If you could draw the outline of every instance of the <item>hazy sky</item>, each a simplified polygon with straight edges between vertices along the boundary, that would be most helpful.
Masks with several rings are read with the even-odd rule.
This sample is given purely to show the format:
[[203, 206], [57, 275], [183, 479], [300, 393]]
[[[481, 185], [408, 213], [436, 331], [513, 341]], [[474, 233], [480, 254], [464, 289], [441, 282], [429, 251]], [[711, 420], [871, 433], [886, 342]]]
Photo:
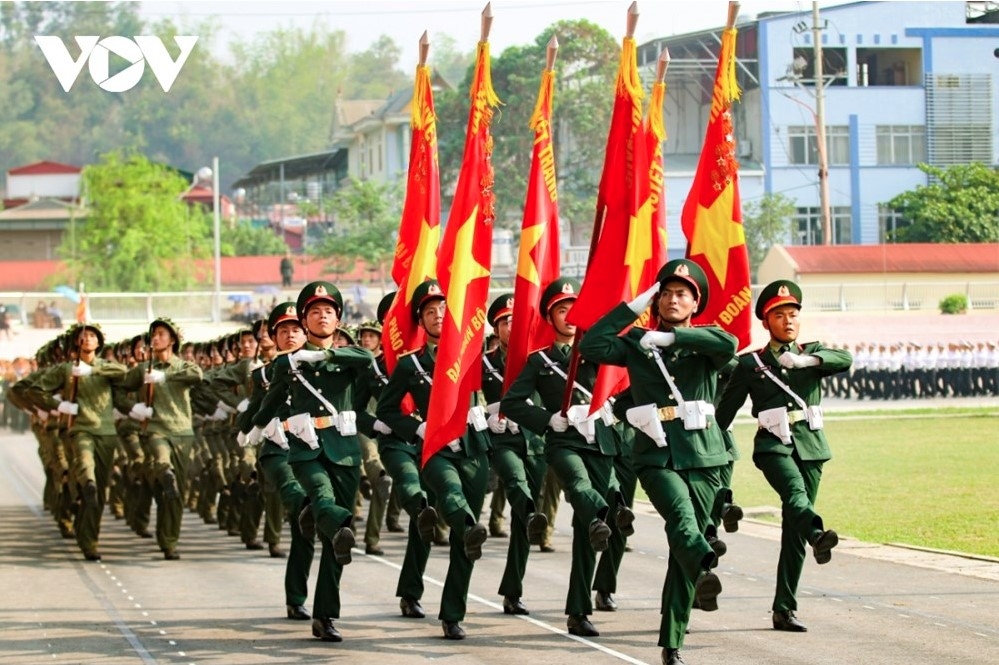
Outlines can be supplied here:
[[[143, 2], [141, 12], [148, 20], [168, 17], [183, 25], [185, 17], [195, 22], [214, 16], [222, 28], [218, 56], [226, 55], [225, 45], [234, 35], [244, 38], [279, 27], [299, 26], [306, 29], [317, 23], [345, 31], [348, 36], [348, 49], [353, 52], [363, 50], [380, 35], [387, 34], [403, 47], [404, 67], [416, 66], [419, 36], [427, 29], [433, 42], [435, 33], [450, 34], [466, 50], [472, 49], [479, 37], [480, 14], [485, 5], [485, 0], [407, 0], [403, 1], [353, 0], [233, 2], [216, 0], [189, 2], [175, 0], [170, 2]], [[624, 36], [629, 0], [492, 0], [494, 20], [489, 40], [496, 55], [509, 46], [530, 43], [546, 27], [557, 20], [584, 18], [600, 25], [619, 38]], [[676, 1], [670, 0], [643, 0], [638, 3], [640, 16], [635, 36], [639, 43], [658, 37], [721, 26], [726, 20], [728, 3], [723, 0]], [[761, 12], [777, 10], [811, 12], [811, 2], [796, 2], [785, 0], [747, 0], [741, 4], [740, 13], [751, 17]], [[822, 2], [826, 7], [842, 2]]]

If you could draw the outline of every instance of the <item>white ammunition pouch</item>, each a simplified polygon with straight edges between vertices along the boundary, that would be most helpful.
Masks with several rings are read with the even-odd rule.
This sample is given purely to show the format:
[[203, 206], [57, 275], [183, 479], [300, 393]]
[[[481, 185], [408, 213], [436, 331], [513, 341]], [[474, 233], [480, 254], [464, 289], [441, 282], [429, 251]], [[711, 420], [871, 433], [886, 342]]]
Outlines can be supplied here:
[[346, 436], [357, 435], [357, 420], [355, 411], [340, 411], [336, 417], [336, 422], [335, 426], [341, 435]]
[[292, 415], [285, 422], [285, 428], [292, 434], [304, 442], [312, 449], [318, 449], [319, 439], [313, 423], [312, 417], [308, 412]]
[[449, 449], [453, 452], [457, 453], [462, 450], [461, 443], [461, 439], [456, 439], [446, 444]]
[[488, 427], [486, 415], [486, 410], [480, 405], [472, 406], [468, 411], [467, 420], [467, 424], [471, 426], [477, 432], [485, 431]]
[[714, 415], [715, 411], [714, 405], [708, 402], [701, 400], [689, 400], [678, 406], [679, 416], [682, 420], [685, 430], [690, 431], [706, 429], [708, 425], [707, 418], [708, 415]]
[[769, 432], [778, 438], [784, 445], [793, 445], [790, 427], [790, 421], [786, 407], [777, 407], [772, 409], [763, 410], [758, 413], [758, 419], [759, 427]]
[[582, 435], [588, 443], [594, 443], [596, 434], [595, 427], [595, 420], [600, 415], [599, 411], [591, 416], [589, 413], [590, 408], [590, 404], [578, 404], [570, 407], [566, 413], [566, 417], [570, 425], [576, 429], [578, 433]]
[[821, 406], [817, 405], [812, 405], [805, 410], [804, 414], [810, 430], [815, 431], [823, 429], [823, 414]]
[[278, 418], [273, 418], [263, 430], [263, 435], [268, 439], [285, 450], [289, 449], [288, 441], [285, 432], [283, 424]]
[[668, 446], [664, 430], [661, 424], [659, 410], [654, 403], [651, 403], [630, 408], [626, 412], [626, 420], [634, 427], [645, 434], [654, 441], [657, 447], [664, 448]]

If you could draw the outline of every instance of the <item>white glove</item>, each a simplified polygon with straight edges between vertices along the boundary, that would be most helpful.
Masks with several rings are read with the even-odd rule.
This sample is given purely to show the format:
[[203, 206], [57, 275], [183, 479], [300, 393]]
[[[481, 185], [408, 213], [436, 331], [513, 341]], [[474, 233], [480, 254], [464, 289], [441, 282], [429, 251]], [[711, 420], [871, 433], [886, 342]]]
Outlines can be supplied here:
[[216, 413], [220, 410], [228, 414], [236, 413], [236, 409], [230, 406], [223, 401], [219, 400], [216, 405], [217, 408]]
[[520, 431], [520, 426], [515, 422], [508, 419], [506, 419], [508, 431], [514, 434], [518, 434]]
[[113, 417], [115, 421], [118, 421], [123, 419], [127, 417], [127, 416], [115, 408], [113, 408]]
[[820, 362], [818, 357], [810, 355], [802, 355], [785, 352], [778, 359], [778, 363], [783, 367], [788, 369], [809, 367], [814, 366], [818, 366]]
[[49, 411], [37, 408], [35, 410], [38, 417], [42, 422], [46, 422], [49, 417]]
[[564, 432], [568, 430], [569, 424], [567, 417], [556, 411], [550, 418], [548, 425], [555, 432]]
[[77, 364], [73, 365], [71, 374], [75, 377], [83, 377], [91, 375], [93, 372], [92, 366], [82, 361]]
[[629, 309], [637, 316], [642, 314], [648, 307], [652, 298], [660, 291], [660, 284], [657, 282], [646, 291], [638, 295], [635, 299], [628, 303]]
[[386, 435], [392, 434], [392, 429], [387, 424], [380, 420], [376, 420], [373, 425], [373, 429], [377, 432]]
[[255, 425], [245, 437], [246, 445], [254, 445], [260, 442], [263, 436], [263, 430]]
[[227, 419], [228, 414], [225, 410], [221, 408], [217, 408], [214, 413], [209, 418], [216, 421], [222, 421]]
[[240, 447], [245, 447], [247, 444], [247, 436], [244, 432], [240, 431], [237, 434], [237, 442]]
[[650, 349], [654, 347], [667, 347], [673, 345], [676, 340], [676, 335], [672, 332], [650, 331], [643, 335], [640, 341], [640, 346], [645, 349]]
[[145, 404], [137, 403], [133, 405], [128, 416], [134, 420], [141, 421], [151, 418], [154, 409], [150, 406], [148, 408]]
[[506, 418], [500, 418], [498, 413], [494, 413], [489, 415], [487, 419], [488, 428], [492, 433], [501, 434], [507, 431], [508, 423]]
[[78, 415], [79, 406], [77, 403], [65, 401], [61, 401], [58, 406], [57, 411], [62, 414], [69, 415]]
[[329, 352], [321, 350], [313, 350], [301, 349], [292, 353], [291, 357], [295, 362], [302, 363], [314, 363], [326, 360]]
[[243, 413], [247, 410], [249, 403], [249, 398], [244, 398], [236, 407], [236, 411], [239, 413]]
[[422, 421], [418, 427], [416, 433], [417, 436], [425, 440], [426, 431], [427, 427], [427, 423]]
[[160, 384], [164, 383], [166, 379], [164, 371], [152, 369], [154, 370], [147, 371], [144, 376], [144, 384]]

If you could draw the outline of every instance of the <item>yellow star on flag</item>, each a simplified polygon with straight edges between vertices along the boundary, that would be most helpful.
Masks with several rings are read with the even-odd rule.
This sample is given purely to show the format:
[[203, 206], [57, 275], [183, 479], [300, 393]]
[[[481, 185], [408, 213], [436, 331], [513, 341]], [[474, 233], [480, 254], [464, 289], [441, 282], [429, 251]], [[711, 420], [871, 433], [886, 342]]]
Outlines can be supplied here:
[[490, 271], [476, 261], [473, 251], [473, 245], [477, 216], [478, 204], [473, 209], [469, 217], [462, 225], [456, 234], [451, 276], [446, 297], [447, 307], [459, 332], [463, 330], [465, 302], [469, 285], [473, 280], [490, 276]]
[[634, 297], [638, 292], [641, 277], [645, 264], [652, 256], [652, 239], [649, 232], [651, 223], [652, 206], [651, 197], [644, 202], [635, 215], [630, 217], [628, 237], [624, 263], [629, 267], [629, 274], [631, 291], [628, 297]]
[[727, 266], [730, 249], [745, 244], [745, 233], [742, 224], [733, 220], [734, 186], [730, 184], [721, 191], [709, 208], [698, 204], [694, 227], [694, 236], [691, 243], [690, 256], [705, 255], [712, 270], [720, 285], [726, 284]]
[[544, 222], [522, 229], [519, 251], [518, 262], [518, 276], [536, 285], [540, 285], [537, 263], [531, 254], [544, 235], [546, 226]]
[[440, 225], [431, 226], [425, 219], [421, 221], [419, 238], [408, 275], [406, 287], [405, 302], [410, 304], [415, 288], [428, 278], [436, 278], [436, 256], [440, 235]]

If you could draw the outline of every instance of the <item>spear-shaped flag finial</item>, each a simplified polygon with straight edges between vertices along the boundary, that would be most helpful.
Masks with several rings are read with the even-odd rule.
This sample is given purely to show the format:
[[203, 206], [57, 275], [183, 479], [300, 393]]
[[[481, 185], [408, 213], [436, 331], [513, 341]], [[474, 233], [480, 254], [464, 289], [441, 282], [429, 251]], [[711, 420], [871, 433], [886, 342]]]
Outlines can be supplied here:
[[426, 63], [430, 46], [430, 42], [428, 33], [425, 29], [419, 41], [419, 66], [423, 67]]
[[556, 35], [553, 34], [546, 47], [546, 70], [553, 70], [559, 46]]
[[636, 29], [639, 16], [637, 1], [633, 1], [628, 10], [628, 14], [626, 32], [626, 38], [633, 38]]
[[484, 42], [488, 41], [493, 19], [493, 14], [491, 6], [491, 2], [488, 2], [482, 12], [481, 19], [481, 32], [480, 41]]

